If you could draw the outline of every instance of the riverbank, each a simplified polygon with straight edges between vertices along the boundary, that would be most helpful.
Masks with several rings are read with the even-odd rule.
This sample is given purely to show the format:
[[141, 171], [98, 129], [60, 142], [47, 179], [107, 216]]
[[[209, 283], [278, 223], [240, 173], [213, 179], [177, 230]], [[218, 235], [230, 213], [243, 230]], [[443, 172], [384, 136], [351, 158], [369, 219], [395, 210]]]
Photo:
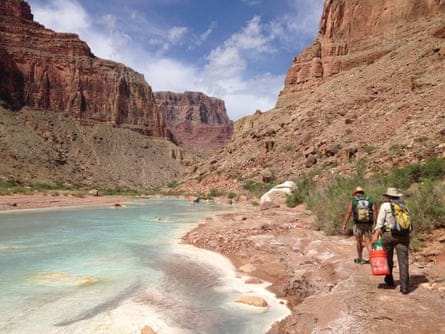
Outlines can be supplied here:
[[442, 230], [421, 253], [410, 253], [410, 293], [404, 296], [399, 292], [398, 269], [396, 264], [394, 272], [397, 285], [395, 289], [387, 289], [381, 276], [373, 276], [369, 265], [359, 265], [354, 263], [355, 251], [355, 239], [351, 236], [327, 236], [313, 228], [315, 216], [303, 206], [292, 209], [286, 208], [276, 208], [268, 210], [242, 210], [209, 219], [184, 236], [183, 242], [220, 253], [229, 258], [241, 275], [249, 275], [253, 284], [266, 281], [272, 284], [269, 288], [278, 298], [286, 300], [292, 314], [272, 327], [268, 333], [274, 334], [289, 333], [374, 333], [381, 330], [394, 333], [445, 333], [445, 252], [445, 234]]
[[[275, 208], [263, 211], [246, 203], [241, 203], [235, 211], [207, 218], [195, 229], [185, 234], [181, 241], [191, 245], [216, 252], [230, 259], [240, 276], [245, 278], [245, 283], [254, 285], [270, 282], [269, 290], [286, 302], [292, 314], [270, 328], [269, 333], [321, 333], [326, 331], [344, 333], [371, 333], [383, 330], [395, 333], [445, 333], [445, 249], [445, 233], [440, 230], [422, 252], [410, 254], [410, 269], [411, 279], [410, 294], [401, 295], [398, 289], [386, 289], [381, 277], [371, 275], [369, 265], [358, 265], [353, 262], [355, 254], [355, 240], [350, 236], [327, 236], [313, 228], [316, 217], [302, 206], [295, 208]], [[28, 195], [0, 196], [0, 211], [73, 206], [106, 205], [120, 206], [135, 198], [124, 196], [91, 196], [83, 197]], [[398, 284], [398, 271], [395, 267], [396, 284]]]
[[15, 194], [13, 195], [8, 195], [0, 196], [0, 211], [31, 209], [47, 208], [66, 207], [87, 206], [110, 205], [117, 206], [124, 205], [125, 203], [134, 199], [134, 197], [117, 195], [109, 196], [96, 196], [88, 195], [80, 197], [81, 196], [63, 195], [55, 196], [40, 194], [27, 195], [19, 194]]

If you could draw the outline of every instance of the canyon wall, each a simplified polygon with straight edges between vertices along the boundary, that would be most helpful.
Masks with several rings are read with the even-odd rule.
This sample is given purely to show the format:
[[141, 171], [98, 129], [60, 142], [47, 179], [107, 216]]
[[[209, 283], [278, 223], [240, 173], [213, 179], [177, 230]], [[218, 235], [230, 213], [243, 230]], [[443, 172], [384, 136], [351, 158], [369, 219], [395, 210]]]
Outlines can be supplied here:
[[213, 152], [224, 147], [226, 143], [231, 137], [233, 130], [233, 123], [228, 117], [224, 102], [220, 99], [208, 96], [202, 93], [187, 91], [183, 93], [163, 92], [154, 92], [155, 99], [164, 118], [168, 128], [172, 133], [174, 141], [180, 145], [199, 152]]
[[318, 35], [313, 44], [293, 59], [285, 80], [285, 87], [281, 95], [304, 90], [316, 86], [326, 79], [342, 72], [361, 65], [371, 63], [401, 46], [405, 38], [420, 33], [424, 26], [415, 24], [416, 20], [445, 14], [445, 1], [439, 0], [327, 0], [324, 5]]
[[223, 150], [189, 170], [190, 182], [183, 187], [203, 192], [213, 189], [237, 192], [243, 191], [243, 184], [250, 180], [260, 182], [278, 182], [308, 176], [320, 182], [334, 176], [346, 176], [361, 173], [367, 175], [414, 163], [419, 163], [432, 156], [445, 156], [445, 24], [445, 0], [326, 0], [317, 35], [312, 45], [295, 57], [288, 71], [284, 88], [280, 93], [274, 109], [242, 118], [235, 123], [232, 137]]
[[68, 112], [71, 118], [83, 124], [106, 124], [113, 127], [128, 128], [145, 135], [168, 138], [170, 136], [155, 102], [151, 88], [142, 75], [121, 64], [99, 58], [93, 55], [87, 44], [80, 40], [76, 34], [54, 32], [35, 22], [29, 6], [24, 0], [0, 0], [0, 98], [15, 110], [25, 106], [36, 109]]

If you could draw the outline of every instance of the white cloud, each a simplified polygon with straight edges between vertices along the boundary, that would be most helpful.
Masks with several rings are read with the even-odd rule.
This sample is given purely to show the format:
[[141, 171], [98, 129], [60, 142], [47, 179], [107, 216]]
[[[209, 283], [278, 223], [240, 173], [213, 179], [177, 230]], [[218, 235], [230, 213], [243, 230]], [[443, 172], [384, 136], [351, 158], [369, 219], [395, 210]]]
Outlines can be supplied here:
[[216, 25], [216, 23], [214, 20], [209, 27], [205, 32], [200, 35], [199, 35], [194, 44], [196, 45], [194, 46], [199, 46], [203, 44], [209, 37], [212, 33]]
[[226, 103], [226, 108], [231, 111], [230, 115], [231, 119], [235, 120], [247, 115], [253, 114], [256, 110], [267, 111], [274, 107], [277, 99], [277, 94], [283, 87], [284, 75], [274, 76], [269, 74], [265, 74], [246, 81], [240, 81], [237, 85], [234, 81], [229, 87], [231, 88], [224, 95], [224, 99]]
[[74, 32], [85, 31], [90, 28], [90, 24], [88, 15], [82, 6], [75, 1], [65, 0], [59, 0], [57, 1], [53, 1], [47, 5], [42, 5], [38, 2], [32, 6], [32, 11], [35, 17], [38, 17], [40, 22], [43, 23], [52, 29], [59, 32]]
[[246, 67], [246, 61], [241, 55], [238, 48], [233, 47], [229, 47], [225, 48], [219, 47], [210, 52], [209, 56], [207, 57], [208, 63], [205, 67], [205, 71], [206, 75], [210, 76], [215, 79], [231, 77], [240, 74]]
[[325, 0], [298, 1], [292, 0], [288, 0], [289, 12], [285, 15], [272, 23], [276, 27], [280, 26], [281, 33], [277, 36], [284, 41], [293, 42], [299, 37], [301, 39], [310, 35], [312, 36], [317, 30], [319, 23], [323, 6]]
[[258, 4], [262, 1], [258, 0], [243, 0], [241, 1], [251, 6], [253, 6]]
[[173, 27], [169, 29], [168, 34], [169, 41], [173, 44], [181, 43], [181, 42], [188, 30], [187, 27]]
[[137, 65], [139, 69], [143, 73], [147, 81], [155, 91], [167, 91], [182, 92], [186, 90], [192, 91], [197, 90], [199, 86], [197, 80], [199, 75], [198, 70], [192, 67], [175, 60], [166, 58], [156, 59], [150, 59], [146, 61], [138, 63]]
[[234, 46], [244, 50], [251, 50], [253, 49], [257, 52], [267, 52], [269, 47], [268, 43], [271, 42], [272, 38], [263, 34], [263, 28], [261, 24], [261, 19], [259, 16], [255, 16], [249, 21], [247, 25], [240, 33], [236, 33], [227, 41], [225, 43], [226, 46], [230, 47]]
[[[239, 31], [234, 33], [221, 44], [208, 52], [202, 59], [206, 62], [199, 67], [196, 63], [191, 64], [181, 60], [165, 56], [170, 48], [185, 41], [186, 37], [194, 37], [195, 41], [189, 45], [199, 45], [208, 38], [216, 26], [214, 21], [203, 34], [194, 36], [189, 27], [175, 26], [166, 30], [156, 26], [140, 13], [133, 12], [134, 20], [138, 24], [131, 33], [125, 33], [127, 26], [118, 26], [122, 23], [116, 15], [106, 13], [99, 17], [91, 17], [76, 0], [48, 0], [44, 6], [39, 0], [29, 0], [35, 20], [56, 31], [78, 33], [81, 39], [87, 42], [94, 54], [100, 57], [120, 62], [143, 74], [154, 91], [168, 90], [176, 92], [191, 91], [198, 91], [224, 100], [230, 118], [234, 120], [253, 113], [258, 109], [264, 111], [273, 108], [284, 83], [284, 75], [273, 75], [268, 73], [258, 74], [252, 79], [247, 76], [251, 64], [251, 60], [272, 52], [277, 52], [275, 41], [289, 39], [289, 45], [295, 42], [295, 36], [312, 27], [316, 15], [310, 14], [310, 18], [300, 14], [297, 19], [293, 13], [272, 22], [263, 23], [261, 17], [255, 16], [247, 22]], [[139, 36], [145, 36], [145, 43], [135, 42]], [[316, 2], [319, 6], [323, 0], [305, 0], [304, 3]], [[291, 0], [297, 6], [293, 10], [298, 11], [297, 1]]]

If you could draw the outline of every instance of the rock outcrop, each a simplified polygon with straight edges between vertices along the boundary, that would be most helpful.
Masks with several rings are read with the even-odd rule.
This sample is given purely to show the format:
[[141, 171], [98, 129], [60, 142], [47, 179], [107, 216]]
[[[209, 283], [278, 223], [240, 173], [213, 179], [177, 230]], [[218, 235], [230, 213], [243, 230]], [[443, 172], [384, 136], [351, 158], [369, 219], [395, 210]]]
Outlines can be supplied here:
[[163, 116], [168, 128], [171, 132], [175, 141], [181, 146], [195, 150], [199, 152], [213, 152], [222, 149], [231, 136], [233, 131], [233, 123], [228, 117], [224, 102], [220, 99], [208, 96], [199, 92], [191, 92], [187, 91], [183, 93], [163, 92], [154, 92], [155, 99]]
[[406, 38], [421, 32], [425, 25], [412, 24], [420, 19], [437, 15], [445, 12], [445, 1], [436, 0], [375, 0], [371, 1], [353, 0], [326, 0], [317, 37], [311, 46], [306, 49], [297, 57], [293, 59], [293, 63], [288, 72], [283, 93], [299, 91], [312, 87], [319, 84], [329, 77], [358, 66], [371, 63], [401, 46]]
[[99, 58], [93, 55], [87, 44], [80, 40], [76, 34], [68, 33], [56, 33], [35, 22], [29, 6], [24, 0], [1, 0], [0, 8], [0, 97], [15, 109], [25, 106], [41, 110], [64, 111], [69, 113], [70, 117], [84, 124], [105, 124], [111, 126], [131, 129], [145, 135], [160, 137], [169, 137], [163, 118], [156, 105], [151, 88], [142, 75], [121, 64]]
[[276, 183], [308, 175], [320, 182], [334, 175], [348, 176], [360, 170], [366, 175], [378, 171], [386, 171], [393, 167], [421, 162], [431, 156], [445, 156], [445, 114], [443, 108], [445, 104], [445, 0], [326, 0], [319, 33], [312, 46], [297, 56], [288, 72], [284, 88], [274, 109], [245, 117], [235, 123], [232, 138], [222, 152], [218, 152], [207, 161], [189, 170], [190, 182], [182, 188], [205, 193], [212, 189], [242, 193], [246, 180], [261, 182], [261, 173], [266, 169], [271, 171]]
[[172, 142], [161, 138], [149, 137], [132, 130], [112, 127], [104, 124], [97, 124], [93, 126], [85, 126], [70, 118], [68, 113], [59, 111], [33, 110], [25, 107], [16, 112], [0, 107], [0, 181], [10, 181], [17, 184], [24, 185], [40, 183], [69, 187], [104, 190], [109, 189], [135, 189], [144, 190], [163, 186], [180, 177], [186, 165], [195, 158], [185, 150], [179, 147]]
[[287, 195], [291, 195], [293, 190], [295, 190], [296, 186], [295, 182], [291, 181], [287, 181], [274, 187], [260, 197], [260, 204], [262, 204], [266, 202], [272, 202], [276, 204], [286, 204]]

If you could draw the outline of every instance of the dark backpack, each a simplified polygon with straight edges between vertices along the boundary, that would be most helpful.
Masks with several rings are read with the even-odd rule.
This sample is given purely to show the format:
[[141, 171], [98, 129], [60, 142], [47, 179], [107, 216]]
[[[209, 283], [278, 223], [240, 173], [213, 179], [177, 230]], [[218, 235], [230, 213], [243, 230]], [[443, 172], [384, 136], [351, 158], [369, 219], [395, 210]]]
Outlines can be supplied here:
[[372, 202], [367, 196], [364, 195], [361, 195], [353, 197], [352, 201], [353, 211], [353, 219], [355, 223], [373, 223], [373, 214], [372, 207], [373, 203]]
[[392, 233], [402, 235], [408, 235], [413, 229], [410, 213], [404, 202], [395, 200], [391, 201], [391, 207], [392, 213], [395, 219], [395, 224], [391, 231]]

